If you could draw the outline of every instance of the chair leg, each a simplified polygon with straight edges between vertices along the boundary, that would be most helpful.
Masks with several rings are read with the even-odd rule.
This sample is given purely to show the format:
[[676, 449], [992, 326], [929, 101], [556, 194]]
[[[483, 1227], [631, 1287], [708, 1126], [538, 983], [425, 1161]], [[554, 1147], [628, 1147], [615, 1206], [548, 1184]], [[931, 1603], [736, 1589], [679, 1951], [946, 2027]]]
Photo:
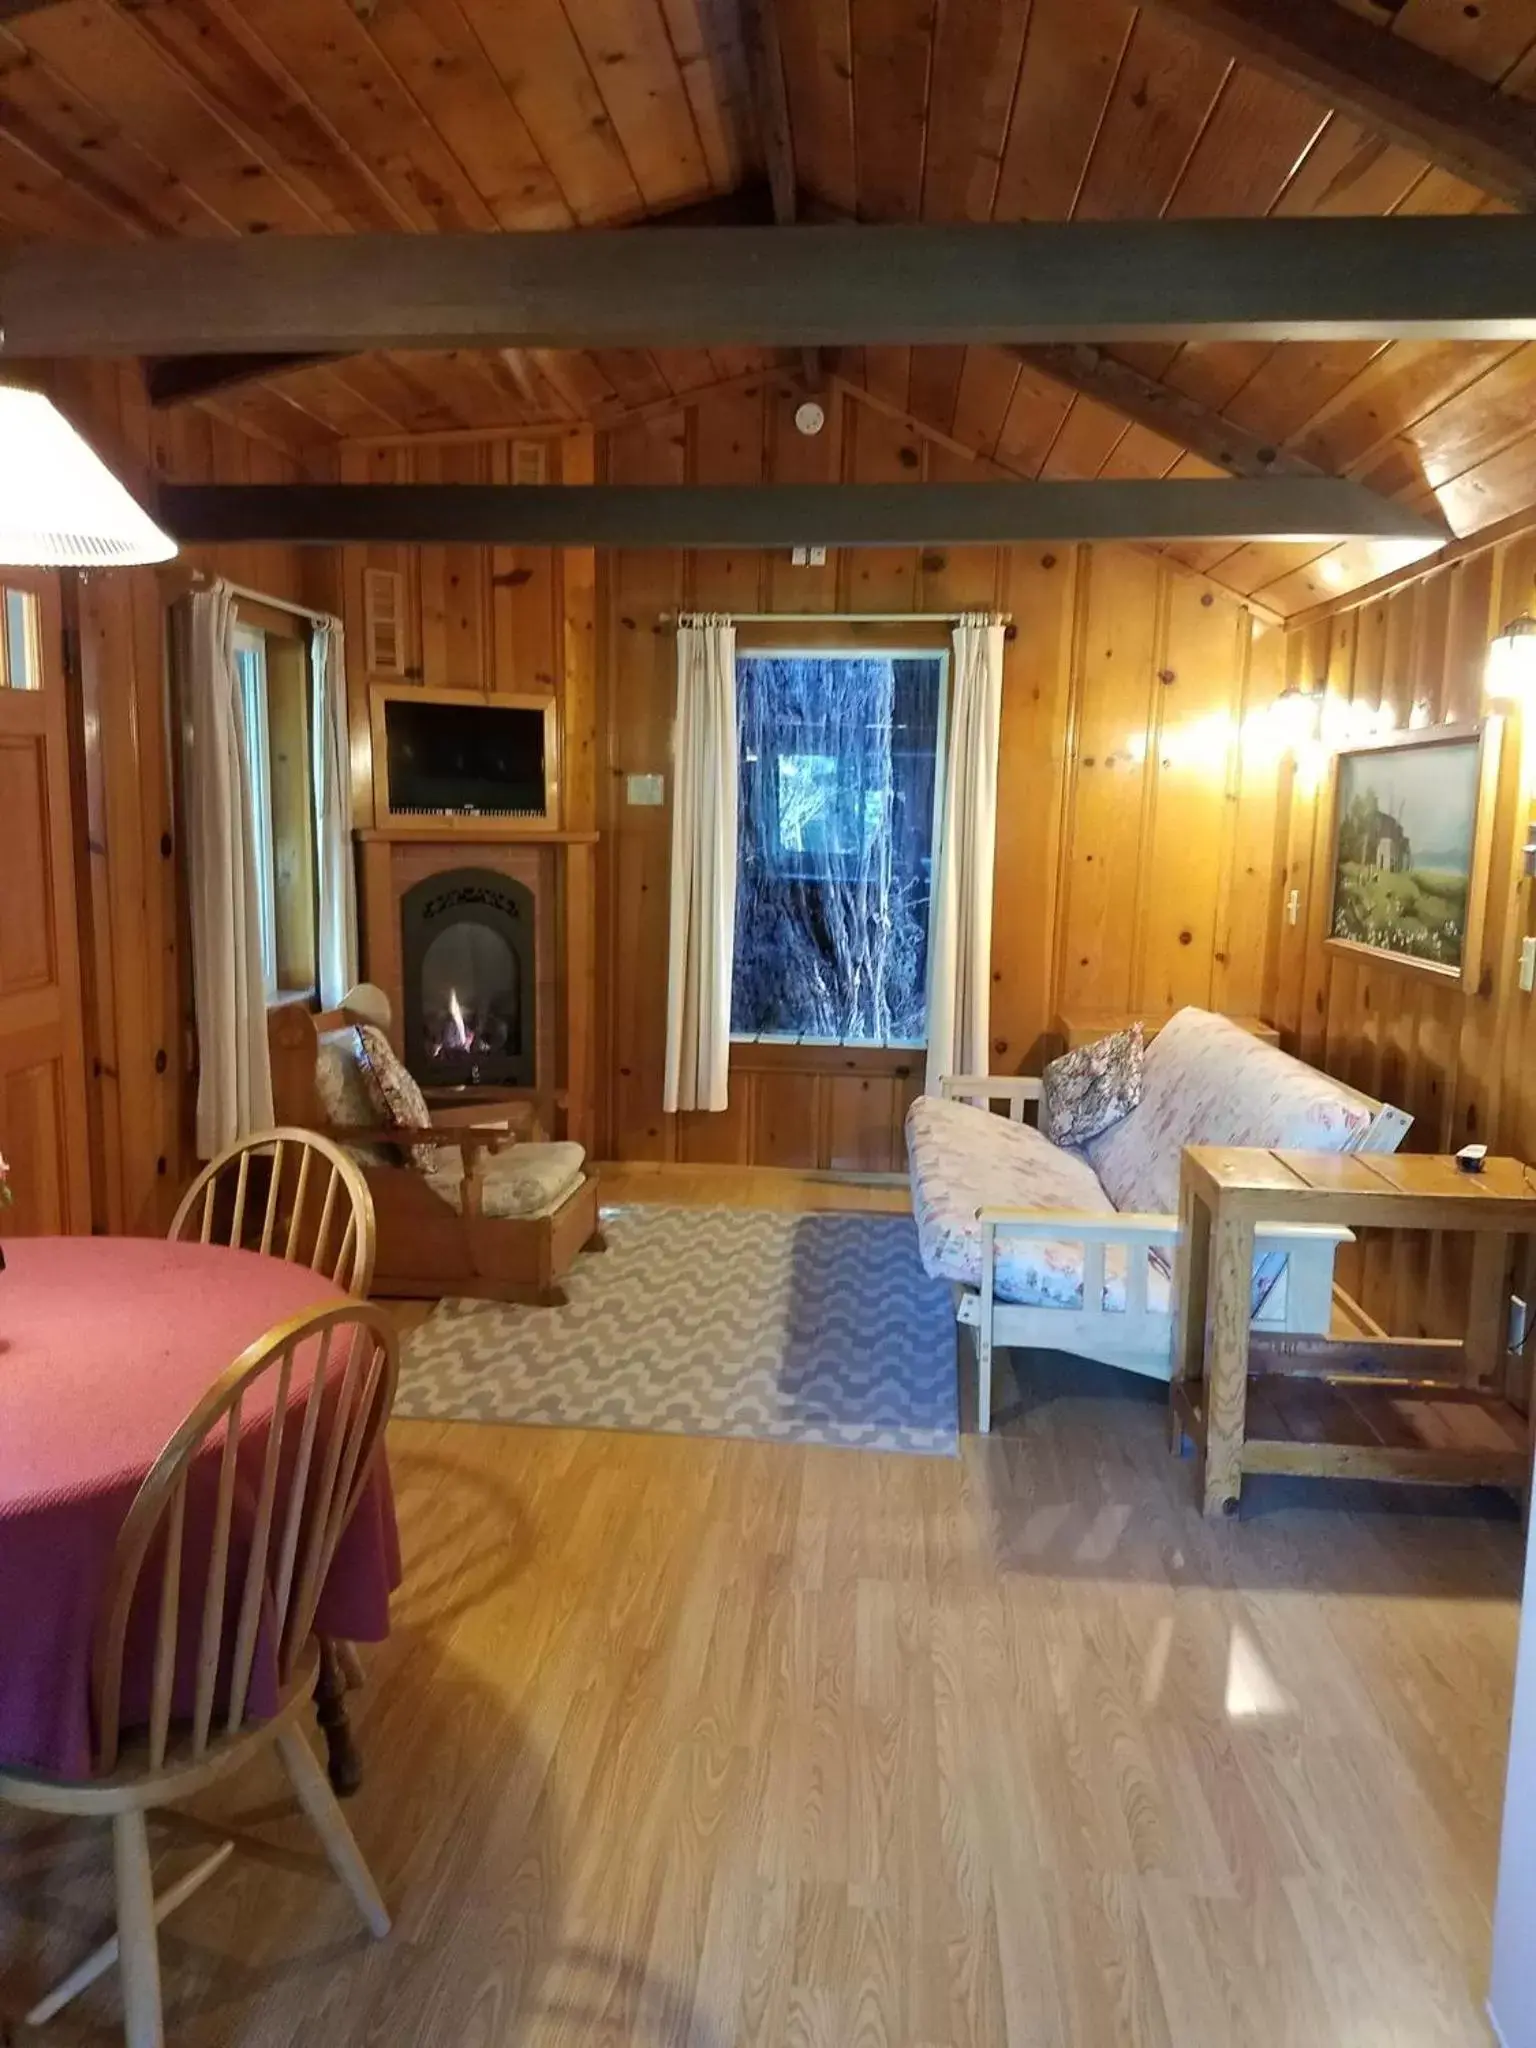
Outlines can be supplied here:
[[305, 1737], [289, 1726], [277, 1738], [277, 1748], [295, 1793], [321, 1839], [333, 1871], [348, 1890], [369, 1929], [378, 1940], [390, 1932], [391, 1919], [325, 1775]]
[[[120, 1951], [119, 1937], [115, 1932], [26, 2014], [27, 2025], [36, 2027], [44, 2025], [92, 1983], [118, 1962]], [[193, 1895], [233, 1855], [233, 1841], [226, 1841], [193, 1869], [154, 1900], [154, 1917], [157, 1925]]]
[[120, 1970], [127, 2048], [164, 2048], [164, 2040], [154, 1898], [145, 1813], [136, 1809], [113, 1816], [114, 1855]]

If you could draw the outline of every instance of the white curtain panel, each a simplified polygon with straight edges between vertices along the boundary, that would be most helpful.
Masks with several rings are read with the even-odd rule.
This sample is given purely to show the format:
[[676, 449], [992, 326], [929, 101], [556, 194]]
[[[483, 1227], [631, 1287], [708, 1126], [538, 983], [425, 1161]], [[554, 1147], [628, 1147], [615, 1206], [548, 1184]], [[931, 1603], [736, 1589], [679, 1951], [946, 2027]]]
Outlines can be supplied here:
[[317, 941], [319, 992], [322, 1009], [335, 1009], [358, 980], [358, 920], [353, 842], [348, 710], [343, 629], [339, 621], [328, 619], [315, 624], [311, 646], [313, 783], [315, 810], [318, 912]]
[[677, 638], [677, 698], [674, 749], [667, 1034], [664, 1110], [725, 1111], [727, 1102], [737, 866], [738, 762], [734, 625], [725, 617], [710, 617], [679, 627]]
[[951, 696], [936, 896], [930, 940], [926, 1090], [934, 1094], [944, 1074], [988, 1072], [991, 956], [997, 781], [1004, 647], [1004, 626], [984, 615], [965, 615], [954, 627]]
[[193, 979], [199, 1067], [196, 1125], [199, 1157], [210, 1158], [245, 1134], [272, 1126], [273, 1111], [262, 965], [250, 776], [234, 653], [234, 601], [227, 586], [220, 583], [177, 604], [178, 678], [182, 749], [183, 841], [189, 889]]

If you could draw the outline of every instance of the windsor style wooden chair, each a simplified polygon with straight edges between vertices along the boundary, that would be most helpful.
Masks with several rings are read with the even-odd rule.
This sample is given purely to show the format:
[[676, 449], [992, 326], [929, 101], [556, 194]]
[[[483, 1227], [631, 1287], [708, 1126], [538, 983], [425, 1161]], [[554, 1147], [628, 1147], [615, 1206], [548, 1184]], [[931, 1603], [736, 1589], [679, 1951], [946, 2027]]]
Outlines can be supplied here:
[[[31, 1810], [112, 1819], [118, 1930], [27, 2015], [39, 2025], [119, 1960], [128, 2048], [164, 2048], [156, 1924], [211, 1876], [233, 1850], [226, 1842], [158, 1899], [153, 1890], [145, 1812], [190, 1797], [273, 1745], [333, 1867], [376, 1939], [389, 1932], [389, 1916], [319, 1762], [296, 1722], [309, 1703], [318, 1666], [315, 1613], [340, 1540], [368, 1484], [394, 1397], [398, 1353], [392, 1326], [382, 1311], [353, 1300], [299, 1315], [257, 1340], [228, 1368], [175, 1433], [138, 1490], [123, 1525], [97, 1612], [91, 1675], [96, 1747], [91, 1777], [77, 1781], [0, 1768], [0, 1799]], [[132, 1645], [149, 1645], [147, 1714], [125, 1705], [144, 1684], [126, 1669]]]
[[356, 1162], [334, 1142], [312, 1131], [284, 1126], [240, 1140], [208, 1164], [191, 1184], [176, 1211], [168, 1235], [174, 1241], [192, 1240], [249, 1249], [307, 1266], [355, 1296], [366, 1297], [372, 1284], [376, 1247], [375, 1210], [367, 1182]]

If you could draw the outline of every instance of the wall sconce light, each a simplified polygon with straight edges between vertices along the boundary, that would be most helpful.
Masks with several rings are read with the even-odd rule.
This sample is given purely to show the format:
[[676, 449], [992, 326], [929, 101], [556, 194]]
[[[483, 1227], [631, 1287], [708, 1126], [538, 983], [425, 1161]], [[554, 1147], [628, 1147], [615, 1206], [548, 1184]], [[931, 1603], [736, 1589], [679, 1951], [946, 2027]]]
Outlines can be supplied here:
[[1322, 690], [1306, 690], [1291, 684], [1275, 700], [1270, 711], [1271, 729], [1280, 752], [1297, 755], [1319, 737], [1323, 702]]
[[1490, 644], [1485, 670], [1484, 685], [1487, 696], [1493, 699], [1523, 702], [1536, 695], [1536, 618], [1525, 612], [1510, 621]]

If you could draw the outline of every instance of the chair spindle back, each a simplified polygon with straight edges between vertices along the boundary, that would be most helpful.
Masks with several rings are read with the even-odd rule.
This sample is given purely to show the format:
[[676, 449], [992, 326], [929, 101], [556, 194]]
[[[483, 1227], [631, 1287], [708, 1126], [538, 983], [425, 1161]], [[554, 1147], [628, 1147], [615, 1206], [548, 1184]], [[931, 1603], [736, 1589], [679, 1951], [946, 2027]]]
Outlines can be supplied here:
[[[229, 1367], [178, 1429], [144, 1480], [123, 1524], [98, 1619], [93, 1655], [98, 1773], [115, 1770], [121, 1746], [124, 1660], [131, 1622], [143, 1597], [155, 1603], [148, 1733], [150, 1768], [163, 1767], [177, 1735], [177, 1757], [198, 1762], [219, 1733], [237, 1734], [247, 1721], [263, 1622], [275, 1647], [279, 1698], [292, 1686], [313, 1629], [316, 1609], [339, 1542], [367, 1484], [394, 1397], [398, 1355], [393, 1327], [382, 1311], [357, 1301], [303, 1313], [268, 1332]], [[189, 1481], [199, 1510], [212, 1486], [211, 1530], [198, 1512], [198, 1553], [208, 1557], [206, 1585], [196, 1618], [184, 1613]], [[196, 1671], [190, 1716], [176, 1717], [176, 1680], [191, 1664]], [[231, 1557], [244, 1549], [244, 1571], [230, 1574]], [[250, 1508], [249, 1523], [236, 1528], [236, 1508]], [[159, 1589], [145, 1566], [158, 1559]]]
[[362, 1172], [344, 1150], [318, 1133], [287, 1127], [253, 1135], [229, 1148], [202, 1170], [180, 1202], [168, 1234], [172, 1240], [239, 1246], [307, 1266], [359, 1298], [367, 1295], [372, 1279], [377, 1238], [372, 1197]]

